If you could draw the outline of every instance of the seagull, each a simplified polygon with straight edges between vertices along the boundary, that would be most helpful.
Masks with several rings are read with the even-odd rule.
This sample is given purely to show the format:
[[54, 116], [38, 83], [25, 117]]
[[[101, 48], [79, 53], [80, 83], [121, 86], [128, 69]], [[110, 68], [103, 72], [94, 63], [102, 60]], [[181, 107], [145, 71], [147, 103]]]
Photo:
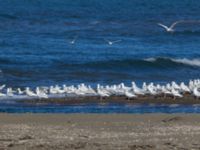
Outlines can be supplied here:
[[133, 92], [126, 90], [124, 94], [125, 94], [125, 95], [128, 99], [129, 100], [131, 98], [136, 98], [137, 97]]
[[57, 94], [58, 93], [56, 89], [52, 86], [50, 86], [49, 91], [50, 94]]
[[17, 88], [17, 91], [19, 95], [23, 94], [24, 92], [19, 88]]
[[104, 39], [109, 45], [113, 45], [115, 43], [121, 42], [122, 40], [108, 41], [110, 40]]
[[2, 90], [7, 86], [4, 84], [0, 86], [0, 90]]
[[37, 97], [37, 93], [36, 95], [33, 91], [31, 91], [29, 87], [26, 87], [25, 90], [26, 95], [32, 97]]
[[7, 96], [12, 97], [14, 95], [13, 92], [12, 88], [7, 88], [6, 92], [7, 94]]
[[176, 98], [177, 97], [182, 98], [184, 96], [180, 94], [179, 91], [178, 91], [173, 88], [172, 88], [171, 92], [174, 97], [174, 101]]
[[76, 40], [77, 40], [78, 36], [76, 36], [73, 38], [74, 39], [69, 42], [71, 44], [75, 44]]
[[145, 95], [144, 91], [138, 87], [137, 88], [136, 83], [135, 85], [133, 81], [132, 84], [132, 88], [133, 92], [137, 95]]
[[148, 92], [152, 95], [154, 96], [158, 94], [157, 93], [155, 89], [152, 85], [148, 85], [147, 88]]
[[188, 86], [183, 83], [185, 82], [181, 82], [180, 86], [181, 90], [185, 93], [187, 92], [190, 93], [191, 92]]
[[167, 95], [171, 95], [172, 93], [164, 86], [161, 87], [161, 91], [164, 95], [164, 97], [165, 99]]
[[0, 97], [3, 97], [7, 95], [3, 93], [0, 93]]
[[44, 99], [48, 98], [48, 95], [44, 92], [39, 89], [39, 87], [36, 87], [36, 93], [39, 98], [46, 98]]
[[97, 85], [97, 93], [100, 97], [100, 99], [101, 101], [103, 97], [109, 97], [110, 95], [106, 90], [102, 89], [101, 89], [100, 85]]
[[195, 21], [194, 19], [194, 21], [190, 20], [185, 21], [187, 20], [183, 21], [185, 20], [180, 20], [182, 21], [177, 21], [171, 24], [169, 27], [161, 23], [158, 23], [158, 25], [162, 27], [168, 32], [172, 33], [176, 30], [174, 29], [176, 25], [183, 23], [200, 23], [200, 21], [198, 20]]
[[177, 90], [180, 90], [182, 88], [174, 81], [171, 82], [172, 88], [173, 88]]
[[195, 87], [193, 91], [193, 94], [198, 100], [200, 96], [200, 92], [199, 92], [197, 87]]

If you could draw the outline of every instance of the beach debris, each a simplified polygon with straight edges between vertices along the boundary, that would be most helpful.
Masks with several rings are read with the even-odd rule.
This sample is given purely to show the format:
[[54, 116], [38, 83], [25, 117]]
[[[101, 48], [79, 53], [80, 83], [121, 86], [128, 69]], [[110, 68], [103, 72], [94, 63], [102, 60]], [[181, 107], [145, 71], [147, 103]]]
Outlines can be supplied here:
[[162, 122], [167, 123], [167, 122], [171, 122], [178, 121], [182, 119], [181, 117], [177, 116], [178, 117], [167, 118], [162, 120]]

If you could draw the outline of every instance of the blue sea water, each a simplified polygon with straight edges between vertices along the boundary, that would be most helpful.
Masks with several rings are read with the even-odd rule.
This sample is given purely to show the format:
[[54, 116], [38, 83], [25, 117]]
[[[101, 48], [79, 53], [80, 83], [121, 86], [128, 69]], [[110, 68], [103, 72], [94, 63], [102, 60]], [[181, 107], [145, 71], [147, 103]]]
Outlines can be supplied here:
[[[166, 32], [156, 24], [159, 22], [169, 25], [175, 21], [180, 20], [199, 20], [200, 9], [200, 1], [194, 0], [167, 0], [163, 1], [159, 0], [0, 0], [0, 84], [5, 84], [11, 87], [22, 87], [29, 86], [34, 87], [44, 85], [66, 84], [69, 85], [83, 83], [94, 85], [98, 83], [105, 84], [117, 84], [123, 82], [127, 84], [134, 80], [139, 84], [152, 81], [161, 83], [172, 81], [187, 81], [191, 79], [199, 78], [200, 70], [200, 24], [177, 25], [175, 33], [171, 34]], [[113, 40], [123, 40], [120, 42], [109, 46], [104, 39]], [[74, 45], [69, 43], [74, 37], [78, 37]]]
[[200, 113], [200, 105], [179, 105], [175, 104], [171, 105], [163, 105], [143, 104], [139, 105], [125, 104], [121, 104], [113, 103], [101, 105], [102, 104], [93, 103], [82, 105], [55, 105], [51, 104], [45, 105], [31, 105], [25, 104], [5, 103], [1, 103], [0, 108], [0, 112], [7, 113], [130, 113], [134, 114], [155, 113]]
[[[163, 1], [157, 0], [91, 0], [9, 0], [0, 0], [0, 79], [0, 83], [13, 87], [18, 87], [62, 84], [65, 83], [69, 85], [81, 83], [85, 83], [94, 85], [98, 83], [107, 84], [121, 83], [122, 82], [129, 83], [134, 80], [137, 83], [155, 81], [153, 82], [182, 81], [187, 81], [190, 79], [199, 78], [200, 68], [200, 24], [177, 25], [175, 33], [171, 34], [167, 33], [156, 24], [159, 22], [169, 25], [176, 20], [199, 20], [200, 9], [200, 2], [195, 0], [167, 0]], [[103, 39], [116, 40], [123, 40], [120, 42], [109, 46]], [[68, 43], [76, 36], [78, 36], [77, 42], [73, 45]], [[154, 61], [148, 61], [149, 58], [154, 58]]]

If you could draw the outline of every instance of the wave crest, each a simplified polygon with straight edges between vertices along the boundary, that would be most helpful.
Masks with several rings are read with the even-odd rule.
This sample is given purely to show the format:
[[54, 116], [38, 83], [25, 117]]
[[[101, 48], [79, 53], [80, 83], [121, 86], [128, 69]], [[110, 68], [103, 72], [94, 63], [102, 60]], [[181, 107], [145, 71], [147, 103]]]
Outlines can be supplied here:
[[150, 68], [161, 69], [168, 68], [187, 67], [200, 67], [200, 59], [195, 59], [179, 58], [175, 59], [177, 58], [158, 57], [152, 57], [154, 58], [138, 59], [131, 59], [115, 60], [97, 61], [93, 62], [81, 63], [72, 63], [64, 62], [64, 61], [54, 64], [57, 66], [55, 67], [69, 68], [67, 69], [73, 68], [71, 69], [80, 68], [84, 68], [102, 70], [110, 69], [115, 70], [125, 70], [133, 68], [136, 69], [146, 69]]
[[155, 62], [163, 60], [169, 61], [181, 64], [192, 66], [196, 66], [200, 67], [200, 59], [195, 58], [195, 59], [180, 58], [174, 59], [176, 58], [166, 58], [162, 57], [164, 58], [148, 58], [144, 60], [151, 62]]

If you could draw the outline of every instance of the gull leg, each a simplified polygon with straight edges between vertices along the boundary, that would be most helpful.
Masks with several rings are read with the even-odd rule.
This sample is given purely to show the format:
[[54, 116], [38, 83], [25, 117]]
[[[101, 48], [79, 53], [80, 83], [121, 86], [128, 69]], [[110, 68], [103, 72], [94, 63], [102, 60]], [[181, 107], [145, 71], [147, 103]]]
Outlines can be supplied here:
[[102, 96], [100, 96], [100, 100], [102, 101]]

